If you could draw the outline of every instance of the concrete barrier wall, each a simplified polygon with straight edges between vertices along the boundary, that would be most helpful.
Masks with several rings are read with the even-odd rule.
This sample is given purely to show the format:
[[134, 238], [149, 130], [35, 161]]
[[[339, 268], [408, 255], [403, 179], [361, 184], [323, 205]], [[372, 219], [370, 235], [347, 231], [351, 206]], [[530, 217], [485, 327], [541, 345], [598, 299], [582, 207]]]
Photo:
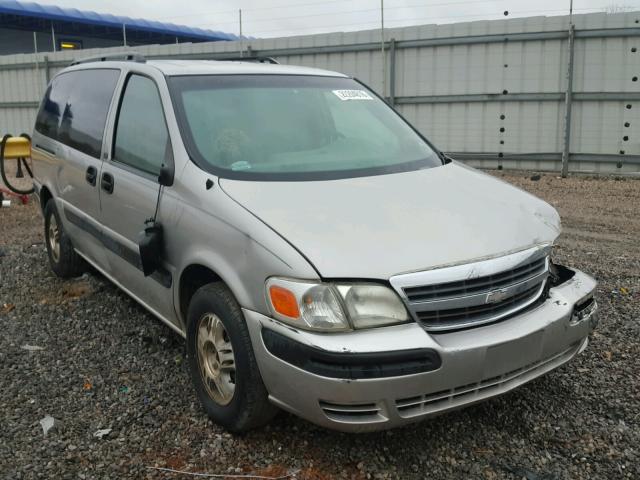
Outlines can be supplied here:
[[[563, 156], [569, 171], [614, 172], [640, 172], [640, 12], [574, 15], [572, 28], [567, 16], [541, 17], [386, 29], [383, 57], [379, 30], [325, 34], [245, 41], [136, 47], [137, 51], [150, 58], [190, 58], [219, 59], [238, 57], [242, 48], [245, 56], [274, 57], [281, 63], [303, 65], [339, 71], [355, 76], [376, 90], [440, 148], [453, 156], [475, 166], [549, 170], [561, 170]], [[0, 132], [18, 133], [31, 131], [39, 100], [50, 78], [76, 58], [116, 52], [123, 48], [103, 49], [0, 57]]]

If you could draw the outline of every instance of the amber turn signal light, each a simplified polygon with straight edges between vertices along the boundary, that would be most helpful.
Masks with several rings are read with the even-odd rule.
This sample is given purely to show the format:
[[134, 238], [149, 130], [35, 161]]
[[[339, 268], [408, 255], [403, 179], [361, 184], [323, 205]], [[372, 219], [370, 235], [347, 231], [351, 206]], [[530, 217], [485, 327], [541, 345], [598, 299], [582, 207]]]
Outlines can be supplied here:
[[269, 289], [270, 298], [272, 305], [276, 312], [287, 317], [295, 319], [300, 318], [300, 313], [297, 300], [294, 294], [290, 291], [280, 286], [272, 285]]

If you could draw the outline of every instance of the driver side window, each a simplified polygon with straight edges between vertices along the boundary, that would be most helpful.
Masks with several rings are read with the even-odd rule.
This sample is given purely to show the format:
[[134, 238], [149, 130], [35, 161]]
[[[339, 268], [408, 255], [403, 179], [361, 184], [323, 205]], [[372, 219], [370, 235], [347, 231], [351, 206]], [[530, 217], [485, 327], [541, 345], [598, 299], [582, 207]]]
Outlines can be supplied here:
[[119, 108], [114, 139], [113, 160], [150, 174], [158, 175], [162, 167], [171, 151], [169, 137], [159, 92], [154, 82], [149, 78], [134, 74], [128, 78]]

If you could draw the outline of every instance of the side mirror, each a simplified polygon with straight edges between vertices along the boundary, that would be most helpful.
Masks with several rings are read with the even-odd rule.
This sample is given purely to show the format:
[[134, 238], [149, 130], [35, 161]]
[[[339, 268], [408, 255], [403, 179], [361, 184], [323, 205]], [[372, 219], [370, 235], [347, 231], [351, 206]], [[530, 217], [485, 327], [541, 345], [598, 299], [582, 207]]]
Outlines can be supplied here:
[[158, 183], [163, 186], [172, 186], [174, 179], [174, 172], [172, 167], [167, 166], [163, 164], [160, 171], [158, 178]]
[[139, 251], [142, 269], [145, 277], [150, 275], [160, 268], [160, 260], [163, 254], [164, 247], [163, 238], [163, 230], [161, 225], [153, 223], [153, 221], [150, 221], [145, 224], [145, 229], [139, 234]]

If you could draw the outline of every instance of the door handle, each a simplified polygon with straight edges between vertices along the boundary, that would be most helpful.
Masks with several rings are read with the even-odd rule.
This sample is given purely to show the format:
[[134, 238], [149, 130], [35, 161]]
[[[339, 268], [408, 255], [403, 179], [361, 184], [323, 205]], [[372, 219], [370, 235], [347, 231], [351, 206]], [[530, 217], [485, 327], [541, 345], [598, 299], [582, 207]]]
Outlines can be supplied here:
[[35, 147], [44, 151], [54, 156], [56, 155], [56, 153], [53, 149], [45, 147], [41, 145], [36, 143], [35, 146]]
[[86, 177], [86, 180], [90, 185], [95, 186], [96, 184], [97, 174], [97, 170], [94, 166], [89, 166], [87, 169], [85, 179]]
[[104, 173], [102, 174], [101, 183], [101, 188], [106, 192], [109, 194], [113, 193], [114, 187], [114, 179], [112, 175], [108, 173]]

